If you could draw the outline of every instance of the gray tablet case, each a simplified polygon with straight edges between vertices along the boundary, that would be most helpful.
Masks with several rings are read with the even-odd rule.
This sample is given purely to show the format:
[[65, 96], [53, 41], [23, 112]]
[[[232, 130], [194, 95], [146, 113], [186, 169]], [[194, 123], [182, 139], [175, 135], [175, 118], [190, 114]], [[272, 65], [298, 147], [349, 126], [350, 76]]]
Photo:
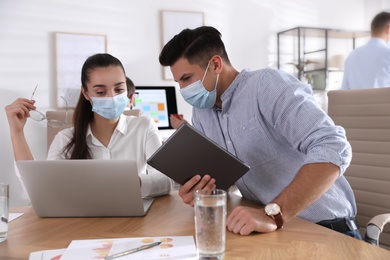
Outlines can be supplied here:
[[174, 132], [164, 143], [148, 160], [148, 164], [155, 168], [178, 183], [183, 184], [197, 174], [203, 175], [207, 174], [216, 179], [216, 184], [217, 188], [226, 190], [231, 186], [248, 171], [250, 167], [208, 138], [199, 132], [193, 127], [187, 124], [184, 124]]

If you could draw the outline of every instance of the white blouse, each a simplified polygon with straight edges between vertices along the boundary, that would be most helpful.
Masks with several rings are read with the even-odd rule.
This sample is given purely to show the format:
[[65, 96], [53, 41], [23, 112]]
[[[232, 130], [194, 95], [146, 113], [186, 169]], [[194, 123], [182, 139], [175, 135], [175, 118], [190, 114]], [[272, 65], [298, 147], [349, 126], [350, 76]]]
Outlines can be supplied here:
[[[147, 160], [161, 145], [161, 140], [156, 123], [151, 118], [142, 116], [137, 117], [121, 115], [119, 122], [110, 139], [108, 146], [106, 147], [93, 135], [89, 125], [87, 133], [87, 144], [90, 150], [93, 159], [127, 159], [136, 161], [141, 182], [141, 191], [143, 197], [153, 197], [169, 193], [173, 183], [170, 178], [148, 165]], [[47, 160], [57, 160], [66, 159], [62, 150], [73, 136], [74, 127], [61, 130], [55, 137], [48, 152]]]

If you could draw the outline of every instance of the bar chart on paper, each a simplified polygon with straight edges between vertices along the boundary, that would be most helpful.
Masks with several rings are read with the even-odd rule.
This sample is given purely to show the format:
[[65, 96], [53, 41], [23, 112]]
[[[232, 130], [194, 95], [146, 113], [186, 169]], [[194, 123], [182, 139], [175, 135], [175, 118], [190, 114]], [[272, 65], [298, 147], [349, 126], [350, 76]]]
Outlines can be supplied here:
[[[30, 256], [30, 260], [40, 259], [45, 260], [53, 260], [57, 259], [66, 260], [84, 260], [103, 259], [108, 256], [119, 253], [148, 244], [156, 242], [162, 242], [159, 246], [154, 247], [121, 257], [120, 259], [146, 259], [150, 260], [169, 259], [196, 259], [196, 250], [194, 240], [192, 236], [169, 236], [165, 237], [148, 237], [108, 239], [84, 240], [73, 240], [68, 247], [62, 251], [52, 252], [43, 251], [34, 253], [34, 257]], [[39, 257], [37, 253], [41, 253]], [[60, 257], [58, 254], [60, 252]]]

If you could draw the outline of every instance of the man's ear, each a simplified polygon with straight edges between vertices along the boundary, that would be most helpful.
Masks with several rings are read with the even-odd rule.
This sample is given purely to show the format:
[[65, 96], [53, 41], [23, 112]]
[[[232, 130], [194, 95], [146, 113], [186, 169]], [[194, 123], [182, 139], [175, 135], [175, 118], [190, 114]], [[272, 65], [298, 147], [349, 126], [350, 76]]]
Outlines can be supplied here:
[[210, 66], [213, 71], [217, 74], [220, 74], [222, 70], [223, 66], [223, 60], [219, 55], [215, 55], [211, 58], [211, 62]]
[[386, 27], [386, 33], [388, 37], [389, 41], [390, 39], [390, 25], [389, 23]]
[[91, 99], [87, 92], [86, 92], [84, 87], [82, 85], [81, 88], [81, 92], [86, 100], [90, 101]]

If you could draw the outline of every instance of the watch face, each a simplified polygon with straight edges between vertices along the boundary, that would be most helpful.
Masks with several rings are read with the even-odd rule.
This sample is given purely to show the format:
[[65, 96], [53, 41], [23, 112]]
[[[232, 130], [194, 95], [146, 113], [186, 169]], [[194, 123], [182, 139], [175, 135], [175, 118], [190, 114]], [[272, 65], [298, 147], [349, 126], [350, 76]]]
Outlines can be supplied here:
[[276, 215], [280, 213], [280, 209], [279, 205], [278, 205], [274, 203], [271, 203], [267, 205], [266, 204], [265, 211], [267, 215]]

